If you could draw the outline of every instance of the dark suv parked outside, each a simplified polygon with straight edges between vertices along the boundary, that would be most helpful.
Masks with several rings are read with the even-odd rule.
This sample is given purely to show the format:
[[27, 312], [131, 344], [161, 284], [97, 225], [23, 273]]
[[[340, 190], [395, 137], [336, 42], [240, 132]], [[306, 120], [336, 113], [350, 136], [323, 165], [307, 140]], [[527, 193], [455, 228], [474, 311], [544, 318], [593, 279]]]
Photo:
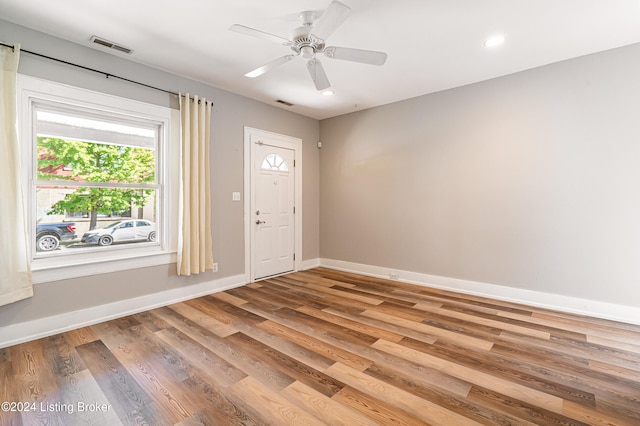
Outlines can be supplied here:
[[37, 251], [52, 251], [58, 248], [60, 241], [66, 241], [76, 239], [76, 225], [73, 221], [67, 223], [38, 223], [36, 230], [36, 247]]

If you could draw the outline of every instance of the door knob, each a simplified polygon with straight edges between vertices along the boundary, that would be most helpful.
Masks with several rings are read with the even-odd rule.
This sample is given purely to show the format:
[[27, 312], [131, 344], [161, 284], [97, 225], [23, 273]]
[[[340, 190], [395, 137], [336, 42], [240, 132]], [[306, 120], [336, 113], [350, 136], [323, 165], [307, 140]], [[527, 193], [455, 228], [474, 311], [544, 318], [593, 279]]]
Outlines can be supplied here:
[[267, 222], [265, 221], [263, 221], [258, 220], [257, 219], [256, 224], [259, 225]]

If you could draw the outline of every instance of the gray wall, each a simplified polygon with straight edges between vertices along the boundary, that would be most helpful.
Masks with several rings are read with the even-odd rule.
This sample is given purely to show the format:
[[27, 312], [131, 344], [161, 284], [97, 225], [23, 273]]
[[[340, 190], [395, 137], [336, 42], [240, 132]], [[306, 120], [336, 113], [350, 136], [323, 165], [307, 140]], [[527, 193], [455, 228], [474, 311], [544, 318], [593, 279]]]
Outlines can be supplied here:
[[[640, 46], [635, 45], [319, 122], [228, 92], [0, 21], [0, 40], [21, 43], [24, 48], [171, 90], [194, 93], [215, 100], [212, 135], [214, 254], [221, 271], [188, 278], [175, 276], [175, 264], [36, 285], [35, 297], [0, 308], [0, 327], [244, 273], [243, 203], [231, 202], [231, 192], [243, 190], [243, 125], [303, 138], [303, 203], [303, 259], [328, 258], [636, 306], [640, 305], [640, 166]], [[24, 54], [19, 69], [21, 73], [174, 108], [178, 105], [172, 96]], [[314, 147], [317, 139], [324, 141], [321, 152]]]
[[640, 307], [640, 45], [633, 45], [451, 90], [321, 121], [321, 257], [454, 278]]
[[[214, 256], [219, 265], [219, 273], [209, 272], [192, 277], [176, 277], [175, 264], [35, 285], [35, 297], [9, 305], [0, 307], [0, 326], [4, 326], [185, 286], [244, 273], [244, 243], [243, 202], [232, 202], [232, 191], [243, 192], [243, 139], [244, 125], [297, 137], [303, 139], [303, 259], [316, 259], [319, 255], [319, 155], [316, 143], [319, 137], [319, 121], [261, 103], [209, 86], [132, 62], [92, 49], [77, 45], [0, 20], [0, 40], [11, 43], [20, 43], [24, 49], [83, 65], [175, 92], [196, 94], [214, 101], [212, 120], [212, 203]], [[20, 73], [156, 104], [177, 108], [177, 97], [89, 72], [23, 53], [20, 59]]]

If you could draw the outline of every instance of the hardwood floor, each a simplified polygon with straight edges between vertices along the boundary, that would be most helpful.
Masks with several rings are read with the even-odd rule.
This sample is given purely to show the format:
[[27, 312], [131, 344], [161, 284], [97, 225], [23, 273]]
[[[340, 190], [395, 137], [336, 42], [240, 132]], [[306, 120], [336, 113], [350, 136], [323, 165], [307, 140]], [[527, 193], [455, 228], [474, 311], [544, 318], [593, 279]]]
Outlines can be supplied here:
[[98, 425], [139, 424], [160, 425], [291, 424], [366, 425], [551, 424], [640, 425], [640, 327], [556, 312], [319, 268], [284, 276], [0, 350], [0, 401], [14, 402], [0, 411], [1, 425]]

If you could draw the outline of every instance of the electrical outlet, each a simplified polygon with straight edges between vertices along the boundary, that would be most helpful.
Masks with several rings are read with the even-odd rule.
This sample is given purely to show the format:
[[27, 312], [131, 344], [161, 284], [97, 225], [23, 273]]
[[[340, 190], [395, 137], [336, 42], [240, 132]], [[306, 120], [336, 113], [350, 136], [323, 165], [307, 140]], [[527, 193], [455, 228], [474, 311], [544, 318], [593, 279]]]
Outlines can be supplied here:
[[213, 272], [218, 272], [218, 263], [214, 263], [213, 266]]
[[399, 280], [399, 274], [397, 273], [390, 273], [389, 276], [390, 279], [395, 280]]

